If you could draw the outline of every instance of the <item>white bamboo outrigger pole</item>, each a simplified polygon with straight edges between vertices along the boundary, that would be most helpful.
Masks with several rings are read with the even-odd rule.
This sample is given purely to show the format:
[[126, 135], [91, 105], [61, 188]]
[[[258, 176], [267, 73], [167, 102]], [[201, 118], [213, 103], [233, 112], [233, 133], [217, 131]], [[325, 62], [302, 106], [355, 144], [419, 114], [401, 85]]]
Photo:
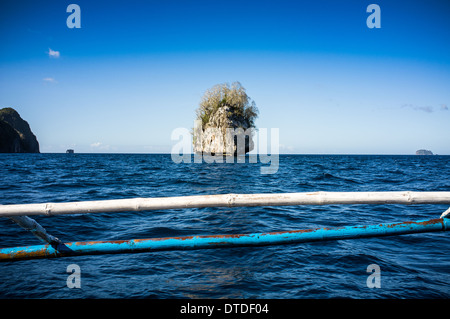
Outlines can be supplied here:
[[450, 192], [423, 192], [402, 191], [398, 192], [320, 192], [298, 193], [256, 194], [238, 194], [204, 195], [173, 197], [141, 198], [76, 202], [30, 204], [0, 205], [0, 217], [6, 217], [26, 215], [47, 215], [76, 214], [110, 212], [137, 211], [192, 208], [214, 207], [274, 206], [315, 205], [350, 204], [450, 204]]

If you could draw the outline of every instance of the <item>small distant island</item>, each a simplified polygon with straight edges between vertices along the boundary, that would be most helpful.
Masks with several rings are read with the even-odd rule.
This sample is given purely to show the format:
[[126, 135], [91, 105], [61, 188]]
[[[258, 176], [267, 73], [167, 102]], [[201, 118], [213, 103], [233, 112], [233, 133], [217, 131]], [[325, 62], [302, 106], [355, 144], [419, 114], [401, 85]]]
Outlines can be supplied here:
[[39, 144], [36, 137], [31, 130], [28, 122], [23, 119], [16, 110], [10, 107], [0, 109], [0, 153], [40, 153]]
[[435, 155], [429, 150], [421, 149], [416, 151], [416, 155]]

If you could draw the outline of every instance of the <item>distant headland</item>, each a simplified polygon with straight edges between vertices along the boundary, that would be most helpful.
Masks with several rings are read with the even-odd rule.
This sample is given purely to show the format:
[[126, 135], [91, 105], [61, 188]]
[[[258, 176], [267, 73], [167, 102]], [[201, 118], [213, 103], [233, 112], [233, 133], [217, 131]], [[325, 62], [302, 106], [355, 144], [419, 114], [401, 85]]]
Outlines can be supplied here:
[[416, 155], [435, 155], [429, 150], [421, 149], [416, 151]]
[[0, 109], [0, 153], [40, 153], [39, 144], [36, 137], [31, 130], [28, 122], [21, 118], [18, 112], [12, 108], [8, 107], [6, 108]]

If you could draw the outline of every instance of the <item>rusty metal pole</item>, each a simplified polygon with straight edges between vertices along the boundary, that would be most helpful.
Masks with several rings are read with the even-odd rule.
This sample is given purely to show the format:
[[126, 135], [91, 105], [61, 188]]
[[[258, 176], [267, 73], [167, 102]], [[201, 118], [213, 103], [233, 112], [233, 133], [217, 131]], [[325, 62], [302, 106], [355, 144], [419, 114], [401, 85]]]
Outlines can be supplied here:
[[111, 241], [76, 242], [54, 247], [47, 245], [7, 248], [0, 249], [0, 261], [9, 261], [25, 259], [48, 258], [83, 255], [148, 252], [174, 250], [184, 250], [256, 246], [300, 243], [317, 241], [351, 239], [397, 235], [417, 233], [445, 231], [450, 230], [450, 218], [439, 218], [429, 220], [360, 226], [351, 226], [336, 228], [323, 228], [264, 233], [199, 236], [142, 239]]

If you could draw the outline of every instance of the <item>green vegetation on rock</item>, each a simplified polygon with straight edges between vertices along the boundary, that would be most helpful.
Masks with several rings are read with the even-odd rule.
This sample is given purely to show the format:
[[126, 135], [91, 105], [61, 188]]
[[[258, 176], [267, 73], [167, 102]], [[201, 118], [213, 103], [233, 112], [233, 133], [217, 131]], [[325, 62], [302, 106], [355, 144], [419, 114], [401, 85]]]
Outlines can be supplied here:
[[[195, 129], [193, 135], [194, 151], [197, 153], [204, 153], [230, 155], [244, 154], [252, 150], [254, 146], [252, 138], [255, 121], [258, 115], [258, 110], [254, 102], [249, 98], [244, 87], [238, 81], [231, 84], [226, 83], [216, 85], [205, 92], [196, 111], [197, 121], [201, 123], [201, 130]], [[244, 132], [234, 131], [240, 128]], [[239, 144], [238, 141], [244, 141]], [[201, 135], [201, 139], [197, 138]]]
[[236, 122], [241, 122], [245, 129], [251, 127], [255, 127], [255, 121], [258, 115], [258, 110], [254, 102], [248, 96], [244, 87], [239, 82], [235, 82], [230, 85], [227, 83], [215, 85], [215, 86], [205, 92], [197, 110], [197, 119], [201, 119], [204, 127], [213, 125], [215, 123], [210, 123], [211, 117], [221, 109], [225, 109], [228, 111], [223, 115]]

